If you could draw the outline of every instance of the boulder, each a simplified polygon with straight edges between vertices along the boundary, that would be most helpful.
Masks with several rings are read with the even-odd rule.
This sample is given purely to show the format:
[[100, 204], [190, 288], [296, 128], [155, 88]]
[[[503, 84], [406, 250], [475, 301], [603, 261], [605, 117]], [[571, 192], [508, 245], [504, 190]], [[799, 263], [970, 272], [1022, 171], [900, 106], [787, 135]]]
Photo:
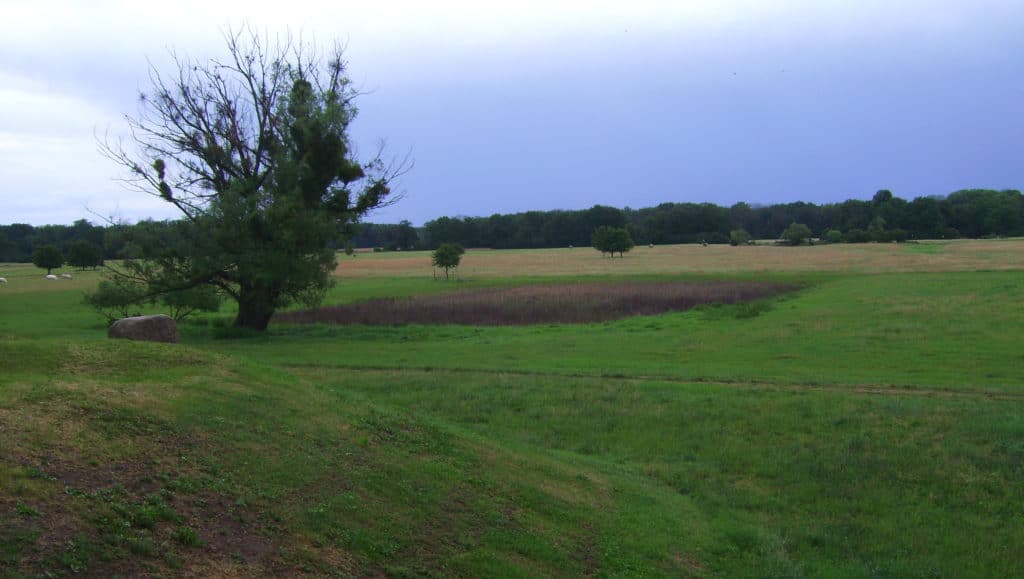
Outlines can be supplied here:
[[165, 314], [140, 316], [124, 318], [116, 321], [109, 327], [108, 338], [121, 338], [135, 340], [177, 343], [179, 340], [179, 334], [175, 320]]

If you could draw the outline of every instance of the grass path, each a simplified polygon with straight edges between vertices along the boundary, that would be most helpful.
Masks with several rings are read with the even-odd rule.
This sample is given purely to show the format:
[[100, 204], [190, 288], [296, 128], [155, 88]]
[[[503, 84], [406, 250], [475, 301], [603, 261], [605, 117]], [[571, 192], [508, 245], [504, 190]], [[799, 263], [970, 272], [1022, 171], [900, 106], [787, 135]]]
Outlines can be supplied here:
[[1024, 392], [1014, 392], [999, 390], [962, 389], [955, 386], [947, 388], [893, 386], [860, 384], [837, 384], [776, 382], [696, 380], [656, 375], [596, 375], [508, 369], [492, 370], [483, 370], [472, 368], [447, 368], [440, 370], [429, 367], [406, 367], [398, 370], [387, 366], [346, 365], [286, 364], [278, 366], [302, 374], [304, 370], [316, 372], [326, 369], [369, 374], [388, 373], [411, 376], [426, 374], [451, 375], [453, 379], [469, 379], [488, 376], [517, 376], [533, 378], [574, 379], [601, 381], [614, 380], [626, 383], [654, 383], [671, 384], [681, 387], [692, 385], [713, 386], [725, 388], [798, 392], [827, 392], [899, 397], [903, 396], [965, 398], [1014, 401], [1024, 401]]

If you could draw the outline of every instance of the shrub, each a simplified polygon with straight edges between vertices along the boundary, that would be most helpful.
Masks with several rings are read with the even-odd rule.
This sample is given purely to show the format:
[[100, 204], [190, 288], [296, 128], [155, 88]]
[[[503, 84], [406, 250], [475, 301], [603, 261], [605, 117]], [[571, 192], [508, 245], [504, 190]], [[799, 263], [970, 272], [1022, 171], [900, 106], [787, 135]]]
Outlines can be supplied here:
[[809, 240], [812, 234], [810, 228], [803, 224], [793, 222], [782, 232], [781, 237], [787, 244], [795, 246], [800, 245]]
[[826, 232], [824, 237], [826, 242], [831, 244], [838, 243], [842, 242], [843, 236], [840, 230], [831, 229]]
[[866, 243], [872, 240], [869, 233], [861, 229], [854, 228], [848, 231], [845, 236], [845, 241], [848, 243]]
[[741, 228], [730, 231], [730, 244], [734, 246], [745, 245], [749, 243], [751, 237], [749, 233], [744, 229]]

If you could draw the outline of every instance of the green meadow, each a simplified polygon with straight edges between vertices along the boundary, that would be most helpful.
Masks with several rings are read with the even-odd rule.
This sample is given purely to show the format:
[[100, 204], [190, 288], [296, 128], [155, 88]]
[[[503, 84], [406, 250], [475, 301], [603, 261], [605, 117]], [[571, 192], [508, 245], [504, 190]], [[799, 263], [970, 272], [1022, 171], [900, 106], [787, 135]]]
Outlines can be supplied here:
[[795, 284], [797, 291], [766, 300], [590, 324], [492, 327], [273, 325], [264, 335], [234, 332], [230, 308], [184, 321], [180, 345], [107, 340], [104, 319], [81, 303], [100, 273], [75, 271], [73, 280], [48, 281], [32, 266], [0, 263], [0, 384], [0, 577], [174, 575], [216, 576], [727, 577], [1012, 577], [1024, 572], [1024, 242], [1006, 240], [807, 248], [711, 248], [729, 257], [721, 270], [698, 248], [638, 248], [619, 261], [578, 250], [470, 252], [457, 282], [432, 279], [428, 254], [363, 254], [342, 262], [328, 304], [525, 284], [624, 280], [767, 280]]

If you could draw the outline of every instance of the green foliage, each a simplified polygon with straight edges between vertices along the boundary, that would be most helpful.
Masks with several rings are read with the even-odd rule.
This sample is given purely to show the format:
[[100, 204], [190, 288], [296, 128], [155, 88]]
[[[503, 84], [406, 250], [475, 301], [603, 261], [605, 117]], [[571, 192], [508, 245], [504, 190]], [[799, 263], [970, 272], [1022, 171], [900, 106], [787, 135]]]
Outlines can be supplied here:
[[803, 224], [794, 222], [789, 225], [782, 233], [780, 237], [788, 244], [794, 246], [803, 244], [809, 241], [812, 235], [810, 228]]
[[189, 527], [180, 527], [175, 530], [174, 535], [175, 540], [185, 546], [192, 547], [201, 545], [197, 532], [193, 529]]
[[730, 244], [734, 246], [747, 245], [750, 241], [751, 238], [749, 233], [745, 229], [739, 228], [741, 229], [735, 229], [730, 232]]
[[310, 307], [320, 302], [331, 281], [338, 238], [367, 212], [384, 204], [390, 191], [388, 184], [394, 173], [378, 158], [362, 164], [353, 158], [347, 131], [356, 111], [353, 102], [356, 93], [350, 83], [340, 49], [320, 57], [311, 46], [267, 45], [257, 34], [235, 34], [228, 37], [228, 60], [246, 65], [225, 68], [217, 58], [207, 61], [177, 60], [181, 74], [153, 74], [153, 96], [142, 101], [146, 111], [129, 121], [140, 144], [138, 157], [108, 145], [106, 153], [129, 170], [135, 179], [152, 187], [152, 193], [179, 209], [184, 217], [170, 243], [139, 242], [140, 257], [111, 270], [111, 276], [144, 282], [147, 295], [164, 295], [208, 285], [238, 303], [235, 325], [263, 331], [275, 310], [296, 302]]
[[219, 310], [222, 299], [217, 289], [210, 286], [195, 286], [180, 290], [154, 294], [150, 293], [149, 285], [129, 279], [124, 276], [114, 276], [110, 279], [100, 280], [96, 291], [85, 293], [85, 303], [104, 316], [109, 325], [118, 319], [142, 313], [145, 309], [159, 307], [178, 322], [190, 315], [199, 311], [214, 312]]
[[591, 238], [591, 242], [592, 246], [603, 254], [608, 253], [611, 257], [617, 252], [622, 258], [625, 252], [630, 251], [634, 246], [634, 242], [627, 229], [618, 227], [605, 226], [601, 226], [594, 231]]
[[824, 240], [826, 243], [833, 244], [840, 243], [843, 241], [843, 237], [842, 232], [836, 229], [829, 229], [824, 236]]
[[450, 271], [457, 268], [460, 265], [462, 256], [466, 251], [461, 245], [453, 243], [441, 243], [438, 247], [432, 254], [432, 263], [434, 267], [438, 267], [444, 269], [445, 279], [450, 279]]
[[52, 245], [46, 245], [36, 249], [32, 256], [32, 263], [36, 266], [47, 270], [48, 276], [53, 269], [61, 267], [64, 263], [64, 257], [58, 248]]
[[91, 242], [84, 240], [77, 240], [71, 247], [68, 252], [67, 260], [69, 265], [80, 269], [95, 268], [103, 264], [103, 260], [101, 252], [99, 248]]
[[871, 234], [862, 229], [852, 229], [847, 231], [844, 237], [845, 242], [850, 243], [866, 243], [872, 240]]

